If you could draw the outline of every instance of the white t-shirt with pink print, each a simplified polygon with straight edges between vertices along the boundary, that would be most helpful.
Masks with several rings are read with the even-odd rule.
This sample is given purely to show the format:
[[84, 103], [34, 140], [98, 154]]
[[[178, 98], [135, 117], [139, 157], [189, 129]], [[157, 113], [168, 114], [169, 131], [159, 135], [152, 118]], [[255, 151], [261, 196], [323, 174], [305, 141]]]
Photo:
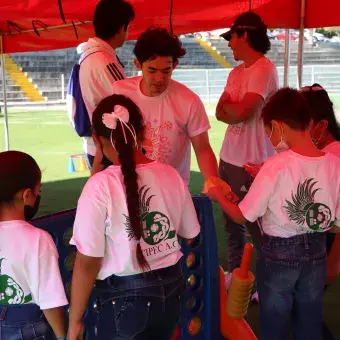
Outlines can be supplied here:
[[113, 84], [113, 93], [125, 95], [134, 101], [143, 114], [146, 127], [143, 146], [146, 151], [146, 156], [151, 159], [155, 160], [174, 166], [188, 185], [190, 178], [191, 144], [189, 139], [210, 130], [210, 124], [203, 104], [198, 96], [184, 85], [171, 79], [168, 87], [163, 93], [155, 97], [150, 97], [143, 95], [140, 89], [141, 76], [120, 80]]
[[[239, 123], [228, 126], [220, 154], [220, 158], [225, 162], [239, 167], [243, 167], [247, 163], [261, 164], [275, 153], [273, 148], [265, 132], [263, 123], [261, 117], [261, 108], [249, 119]], [[251, 66], [246, 68], [244, 63], [236, 67], [230, 72], [225, 90], [230, 96], [232, 101], [237, 102], [241, 102], [247, 93], [255, 93], [260, 95], [265, 100], [277, 91], [279, 86], [277, 69], [273, 63], [268, 59], [264, 57], [261, 58]]]

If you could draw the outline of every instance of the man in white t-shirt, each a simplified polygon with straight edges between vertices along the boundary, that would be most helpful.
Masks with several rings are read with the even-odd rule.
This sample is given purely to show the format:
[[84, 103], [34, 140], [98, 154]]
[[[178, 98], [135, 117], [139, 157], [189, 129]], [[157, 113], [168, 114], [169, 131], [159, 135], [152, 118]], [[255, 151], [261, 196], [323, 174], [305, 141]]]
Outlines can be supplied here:
[[[243, 63], [233, 69], [228, 78], [227, 84], [216, 108], [216, 116], [218, 120], [228, 125], [220, 155], [220, 177], [230, 185], [234, 193], [242, 199], [251, 180], [250, 176], [243, 167], [247, 162], [256, 164], [263, 163], [266, 159], [274, 154], [274, 150], [265, 132], [263, 124], [260, 118], [261, 109], [266, 99], [278, 90], [278, 75], [275, 65], [264, 56], [270, 50], [270, 42], [266, 33], [267, 27], [259, 16], [253, 12], [245, 12], [238, 17], [230, 30], [221, 36], [229, 42], [229, 46], [232, 50], [236, 61], [243, 61]], [[237, 224], [225, 216], [227, 236], [229, 274], [240, 265], [245, 243], [245, 227]], [[246, 225], [256, 246], [260, 246], [262, 234], [257, 223], [247, 223]]]
[[[101, 100], [112, 94], [112, 86], [114, 82], [125, 78], [124, 66], [117, 57], [115, 50], [123, 45], [127, 37], [129, 24], [134, 18], [134, 10], [130, 3], [123, 0], [113, 1], [106, 1], [102, 0], [97, 5], [94, 16], [93, 23], [96, 36], [83, 43], [78, 46], [77, 51], [81, 56], [79, 62], [80, 66], [79, 78], [82, 96], [91, 122], [92, 118], [92, 113]], [[96, 148], [92, 137], [83, 137], [83, 147], [87, 163], [91, 170], [93, 164]], [[68, 113], [74, 127], [74, 114], [72, 114], [72, 107], [71, 105]]]
[[146, 126], [143, 147], [148, 158], [174, 166], [188, 185], [190, 178], [191, 143], [195, 152], [202, 175], [206, 179], [212, 176], [217, 176], [217, 161], [209, 142], [208, 132], [210, 125], [203, 103], [198, 96], [184, 85], [171, 79], [172, 72], [178, 64], [178, 59], [184, 56], [186, 52], [178, 38], [171, 35], [165, 28], [151, 28], [142, 33], [136, 43], [134, 51], [136, 58], [135, 62], [138, 69], [142, 71], [143, 76], [134, 77], [115, 82], [113, 86], [113, 93], [125, 95], [133, 100], [139, 107], [144, 117], [144, 122]]

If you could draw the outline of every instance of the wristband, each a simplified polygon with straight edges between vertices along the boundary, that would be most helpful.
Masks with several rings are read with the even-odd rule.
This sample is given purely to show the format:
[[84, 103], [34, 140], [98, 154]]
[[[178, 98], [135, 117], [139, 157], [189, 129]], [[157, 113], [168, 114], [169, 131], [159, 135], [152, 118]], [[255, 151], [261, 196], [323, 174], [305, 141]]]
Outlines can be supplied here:
[[66, 336], [65, 336], [61, 338], [57, 338], [57, 340], [66, 340]]

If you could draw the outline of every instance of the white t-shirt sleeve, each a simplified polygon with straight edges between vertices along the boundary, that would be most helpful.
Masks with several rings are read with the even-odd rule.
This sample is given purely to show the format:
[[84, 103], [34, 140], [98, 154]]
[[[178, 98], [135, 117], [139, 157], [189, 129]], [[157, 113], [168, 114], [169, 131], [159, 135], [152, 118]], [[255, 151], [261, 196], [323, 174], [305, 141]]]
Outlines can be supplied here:
[[187, 126], [187, 128], [188, 134], [190, 138], [197, 136], [209, 130], [210, 129], [210, 125], [208, 117], [203, 104], [197, 95], [191, 106]]
[[32, 296], [35, 302], [42, 310], [64, 306], [68, 304], [64, 289], [63, 283], [61, 277], [58, 262], [58, 253], [51, 237], [47, 232], [42, 232], [39, 242], [39, 252], [37, 258], [30, 258], [28, 265], [31, 268], [26, 272], [33, 276], [28, 278], [28, 281]]
[[273, 65], [269, 64], [263, 66], [259, 66], [254, 69], [249, 80], [247, 93], [255, 93], [261, 96], [265, 101], [273, 89], [273, 79], [275, 79], [274, 74], [275, 70]]
[[181, 215], [179, 226], [179, 228], [177, 232], [179, 236], [183, 238], [190, 239], [196, 237], [200, 231], [200, 227], [195, 208], [193, 203], [192, 198], [187, 186], [181, 178], [179, 178], [182, 193], [183, 201]]
[[[82, 94], [83, 97], [90, 115], [91, 115], [94, 109], [101, 101], [103, 99], [113, 94], [113, 86], [116, 81], [126, 78], [124, 72], [114, 63], [109, 64], [107, 60], [103, 58], [97, 59], [85, 60], [83, 64], [81, 64], [80, 71], [80, 82]], [[98, 66], [93, 68], [93, 64], [97, 61]]]
[[268, 208], [270, 198], [279, 175], [277, 167], [271, 160], [268, 164], [264, 164], [260, 171], [255, 178], [247, 194], [244, 199], [240, 202], [239, 207], [244, 217], [250, 222], [254, 222], [265, 214]]
[[107, 205], [105, 192], [102, 188], [102, 183], [97, 182], [97, 176], [100, 176], [100, 173], [92, 177], [91, 177], [85, 186], [78, 202], [77, 210], [74, 225], [72, 238], [70, 243], [76, 246], [79, 252], [84, 255], [92, 257], [104, 257], [105, 249], [105, 223], [107, 216]]

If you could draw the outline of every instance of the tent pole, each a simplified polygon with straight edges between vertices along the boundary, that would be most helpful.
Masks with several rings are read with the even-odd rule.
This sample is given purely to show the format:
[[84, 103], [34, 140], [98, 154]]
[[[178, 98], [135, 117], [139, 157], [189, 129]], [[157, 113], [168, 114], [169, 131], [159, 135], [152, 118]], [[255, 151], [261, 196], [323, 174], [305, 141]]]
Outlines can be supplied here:
[[290, 86], [289, 85], [289, 72], [290, 62], [291, 46], [290, 33], [290, 29], [286, 29], [285, 32], [285, 46], [284, 65], [284, 87]]
[[306, 4], [305, 0], [301, 0], [301, 4], [300, 25], [299, 39], [298, 60], [298, 86], [300, 89], [303, 85], [302, 83], [303, 81], [303, 56], [304, 38], [304, 34], [305, 16]]
[[0, 35], [0, 45], [1, 65], [1, 69], [3, 88], [3, 98], [4, 108], [5, 128], [5, 139], [6, 151], [8, 151], [10, 147], [9, 142], [9, 136], [8, 117], [7, 100], [6, 85], [5, 64], [4, 50], [3, 43], [3, 37], [4, 36]]

